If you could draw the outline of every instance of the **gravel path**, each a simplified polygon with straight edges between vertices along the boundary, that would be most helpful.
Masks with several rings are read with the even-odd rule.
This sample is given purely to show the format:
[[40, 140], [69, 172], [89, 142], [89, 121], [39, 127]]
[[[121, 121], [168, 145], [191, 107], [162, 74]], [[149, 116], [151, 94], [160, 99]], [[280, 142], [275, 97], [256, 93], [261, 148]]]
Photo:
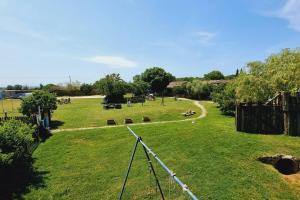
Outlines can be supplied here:
[[[145, 125], [159, 124], [174, 123], [182, 122], [187, 121], [191, 121], [199, 119], [206, 117], [207, 113], [207, 111], [203, 105], [198, 101], [194, 101], [189, 99], [184, 98], [180, 98], [180, 100], [193, 101], [194, 104], [201, 109], [201, 115], [200, 115], [197, 117], [184, 119], [182, 120], [178, 120], [164, 121], [154, 122], [140, 123], [130, 124], [130, 126]], [[50, 132], [55, 133], [56, 133], [64, 131], [70, 131], [85, 130], [100, 129], [104, 128], [108, 128], [123, 127], [128, 125], [122, 124], [122, 125], [106, 126], [94, 127], [76, 128], [59, 129], [55, 129]]]

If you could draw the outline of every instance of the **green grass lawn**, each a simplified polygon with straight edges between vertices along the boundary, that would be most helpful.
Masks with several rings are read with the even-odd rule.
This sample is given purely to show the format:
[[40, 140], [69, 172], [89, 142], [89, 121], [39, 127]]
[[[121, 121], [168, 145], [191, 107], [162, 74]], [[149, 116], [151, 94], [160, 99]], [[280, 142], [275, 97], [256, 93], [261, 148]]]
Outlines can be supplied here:
[[57, 124], [57, 127], [62, 129], [66, 128], [70, 128], [93, 127], [102, 126], [106, 125], [106, 119], [115, 119], [118, 124], [123, 124], [124, 118], [129, 118], [133, 119], [134, 123], [142, 123], [142, 116], [148, 116], [153, 121], [163, 121], [185, 119], [187, 118], [180, 114], [190, 109], [196, 111], [199, 115], [200, 109], [194, 105], [192, 101], [175, 101], [174, 98], [165, 98], [165, 106], [161, 106], [161, 99], [157, 99], [156, 101], [147, 101], [142, 107], [142, 104], [132, 104], [132, 107], [129, 107], [125, 104], [122, 105], [122, 109], [116, 109], [104, 110], [101, 103], [102, 99], [72, 99], [72, 103], [70, 104], [59, 105], [57, 110], [54, 111], [53, 118], [55, 124]]
[[[209, 112], [207, 117], [193, 123], [189, 121], [166, 124], [158, 124], [134, 126], [132, 128], [137, 134], [141, 135], [143, 139], [176, 174], [180, 178], [184, 181], [197, 196], [204, 199], [300, 199], [299, 179], [295, 182], [288, 181], [291, 177], [281, 175], [271, 167], [255, 160], [259, 156], [280, 153], [291, 154], [295, 156], [300, 156], [300, 138], [289, 137], [281, 135], [261, 135], [241, 133], [236, 132], [234, 126], [234, 118], [222, 116], [214, 104], [204, 103]], [[117, 199], [132, 149], [135, 141], [124, 126], [115, 128], [99, 129], [80, 131], [73, 131], [56, 133], [44, 143], [34, 152], [35, 166], [38, 171], [43, 174], [43, 181], [40, 187], [34, 185], [29, 188], [28, 193], [24, 195], [24, 199]], [[141, 148], [139, 146], [125, 193], [124, 199], [154, 199], [155, 191], [154, 186], [150, 187], [150, 178], [147, 167], [147, 163]], [[185, 199], [181, 189], [173, 184], [169, 185], [169, 180], [165, 173], [155, 164], [164, 191], [168, 200], [169, 187], [171, 192], [171, 199]], [[82, 123], [79, 119], [78, 123]]]
[[4, 100], [0, 100], [0, 116], [4, 116], [4, 112], [7, 112], [8, 114], [8, 116], [17, 116], [22, 114], [18, 112], [20, 111], [18, 110], [20, 106], [21, 101], [18, 99], [6, 99]]

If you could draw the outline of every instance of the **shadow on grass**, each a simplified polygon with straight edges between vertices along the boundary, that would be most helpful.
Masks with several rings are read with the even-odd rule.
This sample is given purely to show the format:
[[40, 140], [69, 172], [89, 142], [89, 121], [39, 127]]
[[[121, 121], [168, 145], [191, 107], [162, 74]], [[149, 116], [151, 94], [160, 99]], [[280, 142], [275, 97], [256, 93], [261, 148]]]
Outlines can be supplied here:
[[44, 176], [50, 172], [48, 171], [39, 171], [36, 169], [32, 167], [32, 162], [29, 164], [20, 164], [6, 168], [0, 168], [0, 199], [4, 199], [8, 200], [13, 199], [24, 199], [23, 195], [31, 191], [29, 190], [31, 189], [35, 189], [45, 187], [46, 185], [45, 186]]
[[65, 124], [64, 123], [63, 121], [56, 120], [52, 120], [51, 123], [51, 127], [52, 129], [56, 129]]

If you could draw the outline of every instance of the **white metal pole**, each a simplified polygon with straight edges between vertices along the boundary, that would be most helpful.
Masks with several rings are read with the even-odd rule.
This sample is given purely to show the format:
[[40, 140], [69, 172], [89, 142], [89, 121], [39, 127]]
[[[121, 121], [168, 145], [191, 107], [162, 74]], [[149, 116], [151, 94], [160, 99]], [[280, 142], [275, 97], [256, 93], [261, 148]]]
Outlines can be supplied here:
[[[182, 182], [176, 175], [176, 174], [169, 169], [158, 157], [141, 139], [140, 143], [145, 147], [149, 154], [150, 154], [157, 160], [160, 165], [175, 181], [176, 182], [182, 187], [183, 191], [187, 193], [193, 200], [198, 200], [198, 199], [187, 186], [187, 185]], [[136, 138], [137, 139], [140, 137], [136, 134], [134, 132], [131, 128], [127, 126], [128, 129]]]

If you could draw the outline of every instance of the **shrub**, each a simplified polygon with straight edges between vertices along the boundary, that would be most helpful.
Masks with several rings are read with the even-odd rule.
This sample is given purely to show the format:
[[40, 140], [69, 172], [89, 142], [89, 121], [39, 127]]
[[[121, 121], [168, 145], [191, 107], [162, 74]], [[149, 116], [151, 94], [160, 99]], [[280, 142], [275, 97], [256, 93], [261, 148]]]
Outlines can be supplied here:
[[24, 123], [20, 121], [16, 120], [12, 120], [4, 122], [0, 125], [0, 166], [3, 167], [9, 166], [17, 162], [25, 162], [31, 160], [31, 155], [33, 150], [34, 142], [33, 134], [35, 133], [35, 127]]
[[205, 99], [209, 99], [211, 91], [211, 86], [207, 84], [207, 82], [199, 80], [195, 80], [186, 84], [186, 92], [190, 98], [197, 99], [201, 99], [201, 100]]
[[236, 86], [235, 82], [231, 82], [226, 85], [225, 88], [220, 87], [215, 89], [213, 93], [211, 95], [213, 101], [217, 103], [220, 109], [223, 114], [233, 116], [235, 113], [236, 94]]

